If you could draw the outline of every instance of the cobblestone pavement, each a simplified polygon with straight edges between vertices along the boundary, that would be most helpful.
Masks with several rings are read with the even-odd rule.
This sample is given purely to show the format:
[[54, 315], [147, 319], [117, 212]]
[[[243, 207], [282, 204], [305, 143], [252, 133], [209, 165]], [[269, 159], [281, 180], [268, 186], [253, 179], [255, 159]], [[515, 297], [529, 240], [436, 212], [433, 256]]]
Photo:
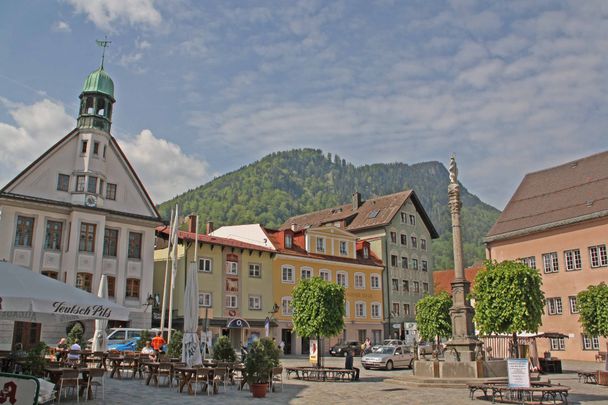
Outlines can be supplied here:
[[[361, 377], [359, 382], [310, 382], [284, 378], [283, 392], [268, 393], [266, 399], [254, 399], [248, 391], [239, 391], [233, 386], [229, 386], [226, 393], [221, 388], [219, 394], [210, 396], [199, 393], [196, 397], [183, 393], [179, 393], [175, 388], [146, 386], [142, 380], [123, 379], [119, 380], [106, 378], [105, 402], [101, 400], [101, 390], [96, 400], [81, 402], [87, 404], [201, 404], [242, 404], [250, 403], [255, 405], [276, 404], [396, 404], [401, 403], [430, 405], [434, 404], [467, 405], [479, 405], [492, 403], [479, 400], [470, 400], [466, 388], [434, 388], [409, 386], [402, 382], [412, 375], [412, 370], [365, 370], [361, 367]], [[543, 375], [543, 380], [549, 379], [554, 383], [570, 386], [572, 390], [569, 399], [569, 404], [608, 404], [608, 387], [579, 383], [575, 370], [596, 370], [604, 367], [601, 363], [563, 361], [564, 374]], [[284, 366], [308, 365], [307, 359], [287, 356], [281, 360]], [[325, 358], [327, 366], [343, 366], [344, 358]], [[73, 404], [77, 401], [68, 399], [60, 402]], [[360, 362], [357, 358], [355, 365]]]

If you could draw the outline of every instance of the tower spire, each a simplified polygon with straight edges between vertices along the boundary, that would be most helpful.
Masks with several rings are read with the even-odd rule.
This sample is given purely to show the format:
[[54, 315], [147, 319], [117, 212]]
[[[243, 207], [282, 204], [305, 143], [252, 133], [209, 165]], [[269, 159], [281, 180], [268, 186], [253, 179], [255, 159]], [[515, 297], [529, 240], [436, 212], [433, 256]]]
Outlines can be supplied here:
[[102, 54], [101, 65], [101, 69], [103, 69], [105, 56], [105, 50], [111, 43], [112, 42], [107, 40], [107, 36], [106, 35], [104, 40], [96, 40], [96, 44], [99, 46], [103, 48]]

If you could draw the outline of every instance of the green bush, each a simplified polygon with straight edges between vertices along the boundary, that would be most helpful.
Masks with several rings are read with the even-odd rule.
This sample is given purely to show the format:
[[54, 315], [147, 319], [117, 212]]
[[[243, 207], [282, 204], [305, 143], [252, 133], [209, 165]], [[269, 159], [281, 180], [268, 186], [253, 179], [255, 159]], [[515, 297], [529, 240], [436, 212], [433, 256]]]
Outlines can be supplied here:
[[234, 362], [236, 359], [236, 354], [234, 349], [231, 344], [230, 339], [226, 336], [220, 336], [213, 346], [213, 359], [218, 361], [229, 362]]
[[279, 350], [276, 344], [269, 338], [263, 338], [258, 340], [254, 341], [248, 354], [245, 361], [245, 371], [247, 378], [249, 384], [261, 384], [268, 383], [273, 367], [277, 367], [279, 364]]
[[48, 346], [44, 342], [40, 342], [30, 350], [27, 353], [26, 362], [24, 368], [24, 373], [34, 376], [40, 377], [44, 377], [44, 369], [47, 365], [48, 361], [46, 360], [45, 356], [48, 350]]
[[73, 345], [75, 343], [79, 343], [77, 344], [82, 345], [82, 337], [84, 333], [83, 327], [82, 326], [80, 322], [75, 322], [73, 326], [71, 328], [69, 332], [67, 337], [68, 343], [69, 345]]
[[148, 330], [143, 330], [141, 334], [140, 338], [137, 342], [136, 347], [136, 351], [141, 351], [145, 345], [146, 342], [151, 340], [150, 338], [150, 334]]
[[181, 358], [182, 354], [182, 345], [183, 333], [178, 330], [173, 330], [171, 337], [171, 341], [168, 347], [167, 353], [170, 357], [175, 358]]

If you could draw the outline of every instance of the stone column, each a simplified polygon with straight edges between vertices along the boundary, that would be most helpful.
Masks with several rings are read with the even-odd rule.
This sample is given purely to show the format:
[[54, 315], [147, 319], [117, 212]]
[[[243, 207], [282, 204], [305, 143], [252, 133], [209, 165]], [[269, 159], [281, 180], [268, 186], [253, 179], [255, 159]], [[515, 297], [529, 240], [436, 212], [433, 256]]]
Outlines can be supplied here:
[[445, 361], [468, 361], [475, 360], [475, 347], [480, 342], [476, 339], [473, 321], [473, 310], [467, 297], [470, 289], [470, 282], [466, 280], [464, 272], [460, 216], [461, 207], [460, 190], [457, 178], [458, 170], [454, 156], [452, 156], [449, 169], [450, 173], [450, 183], [448, 187], [449, 205], [451, 213], [455, 278], [451, 284], [453, 305], [450, 311], [452, 326], [452, 337], [447, 343], [447, 349], [445, 353]]

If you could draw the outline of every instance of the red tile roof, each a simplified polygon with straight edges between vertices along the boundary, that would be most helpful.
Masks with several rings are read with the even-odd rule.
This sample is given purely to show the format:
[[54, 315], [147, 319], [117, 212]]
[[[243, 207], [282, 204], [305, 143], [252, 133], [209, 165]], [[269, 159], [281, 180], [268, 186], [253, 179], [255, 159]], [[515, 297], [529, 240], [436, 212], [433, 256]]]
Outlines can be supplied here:
[[[446, 291], [451, 294], [451, 284], [454, 280], [455, 276], [455, 272], [453, 268], [445, 270], [434, 271], [433, 274], [434, 291], [437, 293], [442, 291]], [[484, 268], [483, 264], [476, 264], [472, 266], [465, 269], [465, 277], [471, 284], [472, 287], [477, 274], [480, 270]]]
[[486, 242], [512, 237], [577, 222], [595, 217], [608, 215], [608, 151], [606, 151], [551, 168], [527, 174], [524, 178], [504, 210], [486, 236]]
[[[252, 250], [268, 252], [275, 252], [275, 250], [269, 247], [265, 247], [258, 245], [242, 242], [234, 239], [212, 236], [204, 234], [199, 234], [183, 231], [178, 231], [178, 238], [182, 240], [187, 240], [194, 241], [197, 235], [198, 241], [210, 244]], [[156, 228], [156, 236], [166, 237], [168, 238], [170, 234], [168, 226], [160, 226]]]

